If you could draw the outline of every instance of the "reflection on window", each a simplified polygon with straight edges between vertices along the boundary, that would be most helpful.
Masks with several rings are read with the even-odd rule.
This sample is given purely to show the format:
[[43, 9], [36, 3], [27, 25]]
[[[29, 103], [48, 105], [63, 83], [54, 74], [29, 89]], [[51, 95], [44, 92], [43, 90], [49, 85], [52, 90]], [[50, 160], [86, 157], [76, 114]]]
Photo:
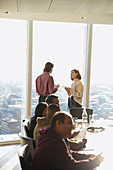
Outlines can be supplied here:
[[93, 108], [95, 114], [97, 114], [97, 119], [101, 118], [108, 119], [113, 119], [113, 78], [112, 74], [113, 70], [112, 71], [113, 55], [113, 50], [112, 46], [113, 42], [113, 26], [111, 25], [94, 25], [93, 32], [93, 39], [92, 58], [92, 65], [91, 82], [90, 101], [90, 107]]
[[26, 65], [26, 57], [27, 33], [26, 35], [27, 22], [25, 21], [5, 19], [0, 19], [0, 54], [1, 58], [0, 65], [0, 136], [0, 140], [4, 140], [3, 135], [14, 134], [18, 134], [21, 130], [21, 117], [22, 117], [24, 113], [25, 99], [25, 95]]
[[63, 87], [61, 86], [69, 86], [71, 85], [70, 74], [71, 70], [74, 69], [78, 69], [80, 72], [82, 76], [82, 81], [83, 79], [83, 62], [84, 42], [84, 32], [86, 25], [86, 24], [65, 23], [51, 22], [36, 22], [38, 21], [34, 22], [34, 43], [33, 41], [34, 47], [33, 51], [34, 56], [33, 63], [33, 83], [32, 104], [32, 114], [38, 102], [38, 96], [36, 93], [35, 87], [35, 83], [36, 77], [40, 74], [42, 74], [45, 63], [49, 61], [53, 63], [54, 65], [52, 76], [54, 77], [55, 84], [60, 84], [60, 87], [56, 95], [58, 95], [60, 102], [61, 110], [67, 110], [67, 99], [68, 97]]

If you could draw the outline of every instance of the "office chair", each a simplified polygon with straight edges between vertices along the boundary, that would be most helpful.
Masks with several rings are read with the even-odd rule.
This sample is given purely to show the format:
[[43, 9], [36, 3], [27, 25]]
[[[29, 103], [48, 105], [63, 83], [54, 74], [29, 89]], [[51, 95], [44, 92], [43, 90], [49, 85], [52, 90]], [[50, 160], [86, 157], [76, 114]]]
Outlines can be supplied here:
[[93, 113], [93, 109], [87, 108], [86, 107], [87, 116], [88, 124], [89, 122], [89, 115], [92, 115]]
[[30, 170], [31, 169], [30, 166], [32, 162], [32, 158], [30, 149], [27, 143], [26, 145], [22, 146], [21, 147], [18, 152], [18, 155], [20, 163], [22, 170]]
[[[74, 117], [78, 117], [78, 119], [82, 119], [82, 114], [84, 109], [83, 108], [73, 107], [71, 108], [70, 109], [70, 114]], [[93, 113], [93, 109], [88, 108], [86, 109], [87, 115], [87, 120], [89, 124], [89, 115], [92, 115]]]
[[82, 119], [83, 108], [73, 107], [71, 108], [70, 109], [70, 113], [73, 117], [77, 117], [78, 119]]
[[23, 125], [23, 128], [25, 136], [29, 137], [29, 130], [27, 125]]
[[32, 157], [33, 157], [34, 149], [35, 151], [36, 144], [35, 140], [26, 136], [24, 136], [20, 133], [19, 132], [20, 143], [22, 146], [26, 144], [28, 144], [29, 148], [30, 148]]
[[29, 120], [25, 118], [22, 120], [23, 131], [25, 136], [29, 137], [29, 127], [28, 129], [29, 125]]

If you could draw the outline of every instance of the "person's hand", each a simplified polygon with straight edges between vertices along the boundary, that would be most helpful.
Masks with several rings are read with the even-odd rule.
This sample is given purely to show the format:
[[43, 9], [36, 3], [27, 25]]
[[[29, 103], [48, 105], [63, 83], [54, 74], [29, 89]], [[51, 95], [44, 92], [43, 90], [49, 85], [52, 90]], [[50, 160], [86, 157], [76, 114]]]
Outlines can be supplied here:
[[58, 89], [60, 87], [59, 83], [58, 85], [54, 85], [54, 87]]
[[64, 87], [69, 97], [71, 94], [69, 88], [70, 87]]
[[55, 86], [58, 88], [61, 86], [59, 84]]
[[68, 87], [64, 87], [66, 91], [67, 89], [68, 91]]
[[93, 154], [90, 154], [90, 158], [93, 158], [97, 156]]
[[64, 89], [69, 91], [71, 88], [69, 87], [64, 87], [66, 88]]
[[69, 87], [65, 87], [65, 90], [69, 93], [71, 88]]
[[69, 86], [68, 88], [69, 92], [71, 89]]
[[86, 142], [87, 144], [87, 139], [85, 138], [82, 139], [82, 140], [85, 146]]
[[75, 131], [72, 135], [73, 138], [78, 135], [78, 133], [81, 131]]

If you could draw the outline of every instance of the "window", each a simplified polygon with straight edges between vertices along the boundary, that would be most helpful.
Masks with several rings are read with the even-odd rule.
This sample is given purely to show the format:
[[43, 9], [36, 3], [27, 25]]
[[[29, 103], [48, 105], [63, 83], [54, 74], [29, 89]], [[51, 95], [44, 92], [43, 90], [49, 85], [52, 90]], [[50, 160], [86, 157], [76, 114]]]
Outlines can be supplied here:
[[112, 46], [113, 42], [113, 26], [111, 25], [94, 25], [93, 28], [93, 33], [92, 60], [91, 82], [90, 101], [90, 107], [93, 108], [95, 114], [97, 114], [97, 118], [100, 118], [109, 119], [113, 118], [113, 77], [112, 75], [113, 69], [112, 65], [113, 61], [113, 50]]
[[[21, 131], [21, 118], [24, 116], [25, 112], [25, 90], [26, 70], [26, 63], [27, 33], [27, 21], [16, 20], [6, 19], [0, 19], [0, 59], [1, 57], [0, 64], [0, 141], [8, 140], [12, 140], [10, 139], [13, 138], [15, 139], [15, 135], [13, 137], [13, 134], [17, 134]], [[7, 136], [11, 134], [12, 134], [10, 138]]]
[[82, 76], [82, 81], [83, 79], [83, 65], [84, 45], [84, 31], [86, 27], [86, 24], [67, 23], [49, 22], [42, 22], [34, 21], [34, 38], [33, 45], [34, 43], [33, 50], [33, 81], [32, 108], [32, 114], [38, 102], [38, 96], [36, 93], [35, 87], [35, 83], [36, 77], [40, 74], [42, 74], [45, 63], [49, 61], [55, 64], [54, 65], [52, 76], [54, 77], [55, 84], [60, 84], [60, 87], [56, 95], [58, 95], [60, 102], [61, 110], [67, 110], [67, 101], [68, 97], [63, 87], [61, 86], [69, 86], [71, 85], [70, 74], [71, 70], [75, 68], [79, 70]]

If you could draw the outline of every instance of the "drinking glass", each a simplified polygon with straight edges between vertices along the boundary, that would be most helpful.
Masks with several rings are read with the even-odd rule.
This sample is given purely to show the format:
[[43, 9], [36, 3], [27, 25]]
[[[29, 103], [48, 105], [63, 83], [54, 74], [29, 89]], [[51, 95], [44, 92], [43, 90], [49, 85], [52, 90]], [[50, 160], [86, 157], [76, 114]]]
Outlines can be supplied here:
[[89, 121], [90, 125], [94, 125], [94, 115], [92, 114], [93, 115], [89, 115]]
[[78, 125], [78, 117], [73, 117], [73, 122], [76, 128]]

